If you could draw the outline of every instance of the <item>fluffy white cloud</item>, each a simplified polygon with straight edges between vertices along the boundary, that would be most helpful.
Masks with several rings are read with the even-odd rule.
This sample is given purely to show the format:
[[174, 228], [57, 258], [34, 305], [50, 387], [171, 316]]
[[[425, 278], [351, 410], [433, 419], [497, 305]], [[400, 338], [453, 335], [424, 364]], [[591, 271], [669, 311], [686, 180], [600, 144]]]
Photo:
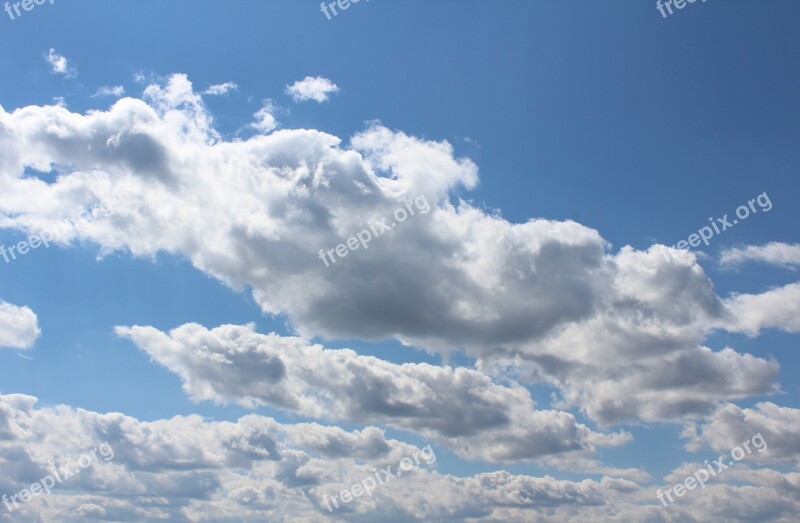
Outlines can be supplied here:
[[743, 264], [747, 262], [752, 261], [779, 266], [787, 268], [794, 268], [800, 266], [800, 244], [789, 244], [778, 242], [771, 242], [767, 244], [758, 246], [749, 245], [743, 248], [730, 248], [723, 251], [720, 257], [720, 264], [724, 266], [734, 266]]
[[70, 78], [77, 76], [77, 69], [69, 63], [66, 57], [58, 54], [52, 47], [44, 57], [50, 66], [52, 74], [60, 74]]
[[293, 84], [286, 87], [287, 94], [291, 95], [295, 102], [299, 102], [311, 100], [321, 103], [328, 100], [330, 94], [336, 93], [340, 90], [331, 80], [321, 77], [312, 77], [308, 76], [301, 80], [297, 81]]
[[269, 405], [306, 416], [342, 422], [381, 422], [436, 438], [463, 457], [493, 461], [514, 461], [563, 454], [589, 454], [598, 446], [617, 446], [629, 440], [627, 434], [600, 434], [577, 422], [572, 414], [549, 410], [537, 410], [529, 392], [518, 385], [500, 386], [478, 371], [411, 363], [397, 365], [347, 350], [328, 350], [300, 339], [254, 333], [251, 326], [223, 326], [210, 330], [196, 324], [187, 324], [166, 334], [151, 327], [116, 328], [119, 334], [128, 337], [155, 360], [180, 376], [187, 392], [194, 400], [234, 401], [246, 406]]
[[753, 408], [741, 408], [733, 404], [723, 405], [699, 425], [688, 425], [683, 434], [688, 438], [688, 449], [695, 450], [706, 446], [718, 451], [728, 451], [750, 439], [756, 434], [761, 434], [767, 446], [767, 451], [753, 453], [749, 458], [759, 462], [782, 462], [796, 464], [800, 461], [800, 409], [782, 407], [770, 402], [760, 402]]
[[[340, 138], [313, 129], [275, 130], [274, 105], [267, 103], [256, 125], [263, 134], [227, 142], [213, 129], [213, 119], [185, 75], [175, 75], [164, 85], [148, 85], [143, 100], [123, 98], [106, 111], [77, 114], [60, 107], [25, 107], [10, 113], [0, 109], [0, 177], [5, 193], [0, 205], [0, 227], [53, 232], [58, 242], [89, 241], [99, 244], [102, 253], [121, 249], [146, 258], [164, 252], [187, 258], [200, 270], [239, 290], [250, 288], [265, 314], [283, 314], [303, 337], [379, 339], [390, 338], [445, 354], [458, 349], [475, 358], [484, 373], [528, 383], [546, 383], [559, 389], [564, 406], [576, 406], [599, 423], [671, 419], [707, 413], [722, 401], [775, 391], [777, 363], [728, 350], [712, 351], [702, 344], [711, 328], [760, 327], [775, 321], [719, 297], [692, 253], [673, 251], [671, 264], [659, 245], [642, 252], [626, 247], [614, 253], [599, 232], [574, 222], [539, 219], [514, 224], [457, 198], [457, 194], [478, 184], [477, 166], [469, 159], [456, 157], [450, 143], [424, 140], [375, 124], [343, 144]], [[326, 267], [319, 255], [385, 219], [387, 233]], [[422, 195], [432, 208], [393, 229], [396, 210]], [[25, 175], [25, 167], [61, 173], [54, 183]], [[83, 210], [102, 205], [115, 211], [107, 216], [88, 216]], [[794, 301], [792, 290], [775, 303]], [[770, 292], [753, 299], [772, 300]], [[781, 324], [793, 325], [788, 315]]]
[[503, 358], [497, 353], [485, 355], [478, 365], [490, 374], [513, 374], [528, 382], [547, 381], [562, 390], [561, 408], [578, 407], [602, 425], [634, 420], [675, 420], [687, 416], [710, 413], [723, 400], [776, 392], [779, 366], [776, 362], [736, 352], [730, 347], [716, 352], [702, 345], [706, 332], [729, 316], [725, 303], [714, 294], [711, 283], [690, 253], [672, 250], [673, 263], [664, 263], [664, 247], [656, 246], [645, 252], [623, 248], [618, 255], [606, 258], [602, 277], [594, 279], [606, 288], [592, 315], [568, 322], [544, 336], [523, 344]]
[[32, 347], [41, 333], [38, 324], [38, 320], [36, 315], [30, 308], [25, 306], [21, 307], [0, 300], [0, 348], [28, 349]]
[[722, 322], [720, 327], [730, 331], [742, 332], [750, 336], [757, 336], [763, 329], [776, 328], [792, 333], [800, 332], [800, 283], [794, 283], [785, 286], [769, 290], [761, 294], [735, 294], [726, 301], [726, 306], [730, 311], [732, 318]]
[[[381, 431], [370, 427], [354, 432], [312, 424], [284, 425], [262, 416], [246, 416], [235, 422], [215, 422], [192, 416], [145, 422], [117, 413], [102, 414], [64, 406], [36, 408], [36, 398], [23, 395], [0, 395], [0, 492], [15, 493], [70, 463], [77, 457], [106, 442], [114, 453], [104, 452], [92, 467], [84, 469], [53, 489], [52, 494], [34, 497], [30, 503], [20, 504], [12, 514], [0, 513], [0, 521], [158, 520], [207, 522], [262, 521], [400, 521], [427, 520], [462, 521], [469, 517], [491, 521], [496, 511], [539, 511], [543, 515], [560, 507], [598, 507], [623, 492], [635, 492], [639, 486], [629, 481], [611, 478], [574, 482], [545, 477], [516, 476], [500, 470], [464, 478], [436, 473], [436, 453], [385, 438]], [[377, 488], [372, 495], [361, 497], [329, 514], [323, 500], [388, 467], [395, 474], [402, 457], [422, 456], [417, 466]]]
[[228, 94], [232, 91], [238, 90], [238, 85], [233, 82], [224, 82], [226, 83], [212, 85], [202, 93], [211, 96], [223, 96]]
[[[681, 497], [671, 495], [675, 501], [668, 506], [659, 510], [663, 518], [656, 521], [722, 522], [727, 521], [771, 521], [789, 523], [796, 520], [796, 515], [800, 509], [800, 473], [783, 473], [769, 469], [753, 469], [740, 462], [720, 472], [709, 480], [705, 487], [685, 490]], [[706, 468], [706, 463], [693, 462], [682, 464], [664, 478], [665, 482], [659, 489], [665, 490], [693, 475], [696, 471]], [[656, 488], [646, 490], [649, 499], [655, 498]], [[717, 455], [709, 458], [717, 460]]]
[[[773, 521], [789, 523], [800, 508], [800, 474], [764, 469], [753, 470], [741, 465], [730, 469], [704, 489], [691, 492], [667, 508], [661, 507], [654, 494], [657, 488], [614, 477], [573, 481], [492, 471], [462, 478], [437, 472], [436, 454], [386, 437], [374, 426], [353, 432], [314, 424], [282, 424], [263, 416], [250, 415], [233, 422], [217, 422], [190, 415], [146, 422], [118, 413], [103, 414], [65, 406], [37, 407], [35, 397], [14, 394], [0, 396], [0, 492], [10, 496], [66, 465], [73, 469], [76, 458], [107, 442], [112, 452], [100, 453], [96, 462], [53, 488], [51, 494], [36, 496], [10, 513], [0, 510], [0, 521], [22, 523], [41, 521], [190, 521], [199, 523], [365, 521], [410, 522], [414, 521], [545, 522], [596, 521], [611, 522], [698, 521]], [[401, 458], [422, 455], [418, 466], [344, 505], [339, 493], [385, 469], [395, 475]], [[686, 463], [664, 478], [671, 485], [703, 465]], [[339, 508], [329, 512], [325, 505], [336, 494]]]

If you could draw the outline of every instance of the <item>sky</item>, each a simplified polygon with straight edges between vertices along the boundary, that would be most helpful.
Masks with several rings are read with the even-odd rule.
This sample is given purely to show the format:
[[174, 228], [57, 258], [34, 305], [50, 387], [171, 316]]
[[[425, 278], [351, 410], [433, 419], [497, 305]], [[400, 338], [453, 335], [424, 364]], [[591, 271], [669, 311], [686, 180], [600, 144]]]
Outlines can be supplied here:
[[800, 208], [800, 39], [797, 1], [614, 1], [362, 0], [343, 7], [304, 0], [223, 1], [41, 0], [0, 6], [0, 46], [0, 521], [320, 522], [324, 521], [631, 522], [796, 521], [800, 508], [800, 358], [797, 348], [800, 325]]

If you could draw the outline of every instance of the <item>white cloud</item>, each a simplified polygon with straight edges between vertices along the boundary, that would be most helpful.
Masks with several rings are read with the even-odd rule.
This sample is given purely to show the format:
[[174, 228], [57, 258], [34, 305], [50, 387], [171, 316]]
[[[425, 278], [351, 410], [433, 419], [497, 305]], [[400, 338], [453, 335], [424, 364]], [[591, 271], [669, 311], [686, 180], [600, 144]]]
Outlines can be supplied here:
[[763, 329], [776, 328], [792, 333], [800, 332], [800, 283], [794, 283], [785, 286], [769, 290], [760, 294], [733, 294], [725, 303], [731, 316], [720, 323], [721, 328], [731, 331], [742, 332], [750, 336], [757, 336]]
[[10, 514], [0, 514], [0, 521], [31, 523], [38, 521], [84, 522], [93, 518], [105, 521], [193, 521], [206, 523], [243, 521], [310, 522], [333, 521], [390, 521], [396, 523], [419, 521], [502, 523], [508, 521], [565, 523], [575, 521], [598, 521], [610, 523], [682, 521], [791, 521], [800, 510], [800, 473], [748, 468], [743, 463], [726, 471], [702, 490], [696, 489], [664, 509], [656, 499], [655, 490], [678, 481], [705, 465], [687, 462], [667, 475], [664, 485], [645, 485], [612, 476], [575, 481], [491, 471], [464, 477], [438, 472], [439, 461], [420, 459], [420, 465], [382, 485], [377, 485], [371, 496], [361, 495], [332, 513], [326, 510], [325, 499], [389, 466], [395, 473], [400, 459], [419, 451], [418, 447], [385, 437], [382, 431], [373, 427], [350, 431], [313, 424], [282, 424], [265, 416], [249, 415], [232, 422], [211, 421], [195, 415], [144, 421], [119, 413], [99, 413], [65, 406], [37, 407], [34, 396], [0, 394], [0, 492], [11, 494], [52, 473], [52, 465], [60, 467], [106, 442], [114, 452], [110, 460], [100, 456], [95, 464], [55, 487], [51, 494], [35, 496]]
[[[684, 495], [678, 498], [673, 495], [675, 502], [659, 511], [664, 519], [653, 519], [650, 521], [709, 521], [718, 522], [729, 521], [790, 522], [796, 519], [796, 515], [800, 509], [800, 473], [783, 473], [769, 469], [752, 469], [740, 463], [723, 471], [707, 483], [705, 488], [684, 491]], [[661, 490], [669, 488], [701, 469], [706, 468], [707, 464], [696, 462], [683, 464], [665, 477], [665, 483], [660, 486]], [[647, 490], [648, 500], [655, 497], [655, 488]], [[718, 456], [709, 456], [713, 460]]]
[[265, 100], [263, 103], [262, 108], [254, 114], [256, 121], [252, 124], [252, 127], [263, 133], [268, 133], [274, 130], [278, 127], [279, 123], [274, 114], [276, 106], [272, 100]]
[[800, 266], [800, 244], [789, 244], [778, 242], [771, 242], [767, 244], [758, 246], [750, 245], [743, 248], [730, 248], [722, 252], [720, 259], [720, 264], [724, 266], [734, 266], [743, 264], [750, 261], [754, 261], [779, 266], [786, 268], [795, 268]]
[[125, 94], [125, 90], [123, 86], [120, 85], [116, 86], [101, 86], [97, 91], [92, 97], [105, 96], [110, 96], [119, 98]]
[[[722, 300], [692, 253], [673, 250], [671, 263], [660, 245], [641, 252], [626, 246], [614, 253], [598, 231], [572, 221], [537, 219], [515, 224], [458, 198], [478, 183], [478, 167], [469, 159], [456, 157], [449, 142], [425, 140], [375, 124], [346, 141], [315, 129], [275, 130], [274, 104], [267, 102], [258, 116], [261, 133], [244, 140], [225, 140], [213, 129], [213, 119], [185, 75], [173, 75], [167, 83], [147, 86], [143, 100], [124, 97], [107, 110], [80, 114], [58, 107], [27, 107], [0, 114], [0, 172], [5, 190], [0, 205], [0, 225], [34, 232], [51, 230], [59, 242], [94, 241], [104, 254], [118, 249], [149, 258], [161, 252], [186, 258], [200, 270], [239, 290], [250, 288], [265, 314], [284, 315], [300, 336], [373, 340], [389, 338], [444, 354], [458, 349], [475, 358], [484, 374], [501, 378], [512, 373], [517, 383], [549, 385], [557, 389], [561, 408], [577, 407], [598, 423], [673, 420], [712, 412], [720, 402], [776, 391], [777, 363], [726, 349], [714, 352], [702, 344], [712, 327], [756, 330], [773, 323], [796, 329], [789, 311], [771, 319], [743, 300]], [[319, 258], [319, 249], [330, 249], [384, 218], [422, 194], [432, 209], [409, 219], [382, 242], [375, 241], [326, 267]], [[771, 302], [769, 310], [794, 304], [797, 298], [790, 289], [751, 298]], [[94, 204], [114, 209], [113, 216], [85, 220], [79, 213]], [[25, 167], [61, 172], [52, 184], [25, 175]]]
[[70, 78], [77, 76], [77, 69], [73, 67], [65, 57], [57, 53], [54, 48], [50, 48], [45, 58], [50, 65], [52, 74], [60, 74]]
[[211, 96], [223, 96], [228, 94], [232, 91], [238, 90], [238, 85], [233, 82], [224, 82], [226, 83], [212, 85], [202, 93]]
[[107, 452], [91, 467], [83, 470], [47, 495], [36, 496], [13, 512], [13, 522], [51, 521], [78, 522], [92, 516], [105, 520], [226, 521], [355, 521], [462, 521], [469, 518], [490, 522], [507, 513], [550, 515], [562, 511], [556, 520], [567, 521], [567, 514], [597, 508], [638, 490], [636, 483], [619, 479], [570, 481], [518, 475], [499, 470], [466, 477], [439, 474], [435, 459], [422, 459], [418, 466], [376, 489], [372, 495], [355, 499], [344, 509], [329, 514], [323, 503], [324, 495], [334, 495], [389, 465], [395, 473], [400, 460], [420, 452], [417, 447], [387, 438], [374, 426], [351, 432], [314, 424], [281, 424], [268, 417], [250, 415], [233, 422], [212, 422], [195, 415], [146, 422], [118, 413], [103, 414], [64, 406], [36, 408], [36, 398], [24, 395], [0, 395], [0, 461], [4, 472], [0, 480], [0, 492], [15, 493], [50, 473], [53, 462], [58, 468], [105, 442], [113, 451], [113, 458]]
[[0, 300], [0, 348], [27, 349], [31, 348], [41, 333], [38, 324], [38, 320], [36, 315], [30, 308], [25, 306], [21, 307]]
[[340, 422], [381, 422], [437, 439], [465, 458], [492, 461], [515, 461], [561, 454], [591, 454], [596, 446], [617, 446], [630, 440], [629, 435], [596, 433], [579, 423], [569, 413], [536, 409], [529, 392], [519, 385], [498, 385], [477, 371], [410, 363], [398, 365], [367, 356], [360, 356], [350, 350], [328, 350], [300, 339], [254, 333], [251, 326], [225, 325], [209, 331], [198, 324], [186, 324], [166, 334], [151, 327], [117, 328], [117, 333], [130, 339], [156, 361], [180, 376], [186, 391], [193, 399], [238, 403], [248, 407], [268, 405], [305, 416]]
[[301, 80], [297, 81], [293, 84], [286, 87], [287, 94], [291, 95], [295, 102], [299, 102], [311, 100], [321, 103], [329, 100], [329, 95], [335, 93], [339, 92], [339, 88], [331, 80], [321, 77], [312, 77], [308, 76]]
[[779, 406], [770, 402], [760, 402], [753, 408], [742, 408], [730, 403], [720, 407], [700, 425], [688, 425], [683, 435], [689, 439], [687, 447], [694, 451], [707, 446], [719, 452], [726, 452], [752, 439], [754, 435], [761, 434], [767, 448], [762, 452], [753, 451], [746, 458], [757, 462], [788, 463], [795, 465], [800, 461], [800, 409]]

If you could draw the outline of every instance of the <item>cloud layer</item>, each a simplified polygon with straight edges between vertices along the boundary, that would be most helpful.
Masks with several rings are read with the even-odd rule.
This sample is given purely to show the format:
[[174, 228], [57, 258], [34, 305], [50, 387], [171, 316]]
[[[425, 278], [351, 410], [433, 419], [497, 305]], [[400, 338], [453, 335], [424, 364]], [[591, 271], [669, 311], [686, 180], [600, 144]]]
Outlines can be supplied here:
[[[166, 83], [147, 86], [142, 100], [124, 97], [107, 110], [80, 115], [61, 107], [27, 107], [8, 113], [0, 109], [0, 175], [6, 196], [0, 204], [0, 225], [33, 232], [52, 231], [59, 243], [94, 241], [103, 253], [121, 249], [148, 258], [163, 252], [184, 257], [200, 270], [239, 290], [250, 289], [265, 313], [285, 316], [303, 337], [394, 339], [446, 355], [459, 350], [476, 359], [483, 373], [500, 379], [511, 371], [516, 382], [555, 386], [563, 409], [575, 407], [602, 424], [641, 420], [656, 421], [708, 414], [722, 402], [776, 391], [777, 363], [728, 349], [712, 350], [702, 343], [712, 329], [753, 332], [772, 327], [797, 329], [791, 312], [799, 309], [793, 286], [759, 295], [721, 299], [691, 253], [673, 250], [669, 263], [662, 245], [641, 252], [626, 246], [614, 253], [599, 232], [574, 222], [537, 219], [515, 224], [473, 206], [457, 196], [479, 183], [476, 164], [456, 156], [450, 143], [420, 139], [376, 124], [353, 136], [346, 147], [338, 137], [312, 129], [271, 130], [277, 125], [271, 101], [256, 115], [257, 136], [227, 142], [213, 129], [213, 119], [185, 75], [175, 75]], [[320, 260], [320, 251], [346, 242], [350, 236], [384, 222], [388, 233], [327, 267]], [[423, 195], [432, 210], [392, 228], [398, 208]], [[55, 183], [25, 175], [27, 167], [61, 173]], [[783, 315], [759, 318], [758, 308], [766, 301]], [[102, 206], [113, 211], [102, 215], [85, 211]]]
[[[419, 466], [329, 514], [324, 500], [388, 466], [393, 473], [399, 461], [420, 449], [385, 437], [382, 431], [371, 426], [357, 432], [313, 424], [281, 424], [270, 418], [250, 414], [234, 422], [209, 422], [196, 415], [144, 422], [118, 413], [103, 414], [64, 406], [36, 407], [36, 398], [24, 395], [0, 395], [0, 493], [16, 493], [64, 466], [74, 467], [75, 457], [107, 441], [114, 455], [72, 476], [47, 496], [35, 496], [28, 504], [19, 504], [12, 514], [0, 513], [0, 521], [28, 522], [61, 520], [67, 523], [90, 521], [260, 522], [321, 521], [473, 521], [490, 522], [513, 521], [539, 522], [598, 521], [789, 521], [800, 507], [800, 474], [737, 466], [701, 495], [698, 491], [665, 509], [655, 500], [654, 488], [611, 476], [575, 481], [519, 475], [498, 471], [461, 477], [437, 473], [435, 460], [422, 461]], [[688, 464], [672, 472], [668, 479], [680, 478]]]

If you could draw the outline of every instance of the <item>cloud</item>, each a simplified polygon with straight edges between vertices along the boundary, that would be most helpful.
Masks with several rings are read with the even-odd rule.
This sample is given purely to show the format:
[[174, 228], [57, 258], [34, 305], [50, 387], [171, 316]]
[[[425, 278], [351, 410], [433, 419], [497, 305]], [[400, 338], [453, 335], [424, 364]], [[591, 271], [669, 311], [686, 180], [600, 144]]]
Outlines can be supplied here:
[[[800, 473], [784, 473], [769, 469], [753, 469], [739, 462], [710, 480], [703, 489], [697, 488], [691, 491], [685, 490], [684, 495], [660, 511], [664, 518], [656, 521], [765, 521], [785, 522], [792, 521], [800, 508]], [[660, 489], [669, 488], [701, 469], [706, 468], [706, 463], [683, 463], [665, 477], [666, 482]], [[648, 489], [648, 497], [655, 497], [655, 489]]]
[[[604, 425], [637, 420], [664, 421], [711, 413], [722, 400], [776, 392], [779, 366], [776, 362], [738, 353], [729, 347], [717, 352], [701, 344], [714, 322], [728, 321], [730, 314], [723, 301], [714, 294], [710, 282], [691, 254], [673, 258], [675, 263], [665, 263], [661, 245], [644, 252], [625, 247], [615, 256], [607, 258], [606, 274], [596, 280], [607, 284], [604, 299], [594, 308], [594, 315], [564, 322], [561, 328], [505, 352], [485, 353], [478, 366], [491, 375], [511, 374], [526, 382], [547, 382], [561, 390], [561, 400], [555, 405], [559, 408], [579, 407], [586, 415]], [[555, 266], [549, 273], [558, 274]]]
[[396, 472], [400, 460], [420, 452], [417, 447], [386, 438], [381, 430], [371, 427], [352, 432], [314, 424], [282, 424], [263, 416], [250, 415], [233, 422], [209, 421], [195, 415], [146, 422], [118, 413], [103, 414], [64, 406], [36, 407], [37, 399], [24, 394], [0, 395], [0, 461], [4, 472], [0, 482], [0, 492], [17, 492], [103, 443], [113, 449], [112, 459], [102, 459], [57, 487], [48, 495], [37, 496], [14, 511], [13, 522], [58, 520], [72, 523], [91, 517], [107, 520], [222, 521], [312, 521], [333, 520], [366, 521], [462, 520], [472, 517], [488, 522], [507, 512], [548, 514], [561, 510], [571, 512], [600, 507], [626, 493], [639, 490], [634, 482], [617, 479], [571, 481], [511, 474], [504, 471], [487, 472], [464, 478], [437, 473], [435, 460], [421, 460], [418, 466], [331, 514], [323, 503], [324, 495], [334, 495], [386, 467]]
[[226, 83], [212, 85], [202, 93], [211, 96], [224, 96], [228, 94], [232, 91], [238, 90], [238, 85], [233, 82], [224, 82]]
[[92, 97], [105, 96], [110, 96], [118, 98], [125, 94], [125, 90], [123, 86], [120, 85], [116, 86], [101, 86], [97, 91]]
[[753, 452], [746, 458], [761, 463], [787, 463], [795, 465], [800, 461], [800, 409], [779, 406], [770, 402], [760, 402], [753, 408], [742, 408], [730, 403], [720, 407], [699, 425], [691, 424], [684, 431], [684, 437], [689, 439], [687, 445], [689, 449], [695, 451], [705, 446], [720, 452], [727, 452], [747, 441], [757, 434], [761, 434], [766, 444], [766, 450], [762, 452]]
[[299, 102], [311, 100], [321, 103], [329, 100], [329, 94], [336, 93], [340, 90], [331, 80], [321, 77], [312, 77], [308, 76], [301, 80], [297, 81], [293, 84], [286, 87], [287, 94], [291, 95], [295, 102]]
[[0, 348], [27, 349], [31, 348], [41, 333], [38, 324], [38, 320], [36, 314], [28, 307], [20, 307], [0, 300]]
[[[38, 521], [195, 521], [199, 522], [290, 521], [408, 522], [421, 521], [501, 523], [507, 521], [555, 522], [588, 521], [618, 522], [709, 521], [790, 521], [800, 509], [800, 473], [748, 468], [743, 463], [729, 469], [702, 490], [690, 492], [665, 509], [658, 502], [654, 492], [663, 485], [645, 485], [611, 476], [577, 481], [515, 474], [500, 470], [462, 476], [441, 473], [435, 460], [420, 460], [419, 466], [359, 497], [329, 513], [324, 501], [388, 466], [395, 473], [400, 460], [418, 453], [420, 448], [387, 437], [375, 426], [352, 431], [314, 424], [283, 424], [265, 416], [249, 415], [234, 421], [211, 421], [195, 415], [144, 421], [119, 413], [99, 413], [66, 406], [38, 407], [36, 397], [13, 394], [0, 396], [0, 493], [16, 493], [88, 452], [106, 442], [114, 452], [111, 459], [102, 458], [54, 488], [51, 494], [34, 496], [29, 503], [19, 505], [12, 514], [1, 513], [0, 521], [31, 523]], [[673, 484], [704, 465], [686, 462], [664, 478]]]
[[272, 100], [265, 100], [263, 103], [262, 108], [254, 114], [256, 121], [252, 123], [252, 127], [263, 133], [268, 133], [274, 130], [278, 127], [279, 123], [274, 114], [277, 107]]
[[65, 77], [70, 78], [77, 76], [77, 69], [69, 63], [69, 61], [63, 56], [56, 53], [55, 49], [51, 48], [45, 57], [46, 61], [51, 65], [51, 73], [64, 75]]
[[720, 327], [729, 331], [742, 332], [750, 336], [756, 336], [763, 330], [770, 328], [775, 328], [792, 333], [800, 332], [800, 283], [795, 283], [772, 289], [760, 294], [734, 294], [725, 302], [733, 317], [721, 323]]
[[724, 266], [737, 266], [752, 261], [793, 269], [800, 265], [800, 244], [789, 244], [778, 242], [771, 242], [767, 244], [759, 246], [750, 245], [743, 248], [730, 248], [723, 251], [720, 258], [720, 264]]
[[398, 365], [367, 356], [360, 356], [350, 350], [330, 350], [298, 338], [254, 333], [251, 326], [224, 325], [209, 331], [198, 324], [186, 324], [166, 334], [151, 327], [116, 328], [117, 333], [130, 339], [156, 361], [181, 377], [186, 392], [195, 400], [238, 403], [247, 407], [267, 405], [305, 416], [339, 422], [381, 422], [437, 439], [465, 458], [492, 461], [517, 461], [567, 453], [591, 454], [596, 446], [619, 446], [631, 438], [625, 434], [603, 434], [592, 431], [580, 423], [570, 413], [536, 409], [529, 392], [518, 385], [499, 386], [477, 371], [410, 363]]
[[638, 365], [626, 361], [616, 370], [607, 367], [574, 369], [565, 376], [563, 386], [563, 401], [556, 405], [562, 408], [578, 405], [588, 416], [604, 425], [637, 420], [655, 421], [678, 420], [688, 417], [710, 413], [724, 399], [734, 399], [779, 392], [777, 382], [779, 366], [775, 361], [766, 360], [747, 354], [742, 355], [729, 348], [716, 352], [706, 347], [698, 349], [689, 349], [663, 357], [644, 361]]
[[[578, 408], [598, 423], [677, 420], [710, 413], [722, 402], [776, 391], [777, 362], [726, 349], [714, 351], [703, 344], [713, 328], [756, 331], [770, 324], [796, 329], [790, 307], [774, 319], [757, 312], [762, 302], [777, 311], [796, 302], [792, 289], [722, 300], [693, 254], [656, 245], [643, 252], [626, 246], [614, 251], [600, 232], [575, 222], [535, 218], [515, 224], [466, 201], [462, 193], [478, 186], [478, 168], [470, 159], [456, 156], [451, 143], [419, 138], [375, 123], [346, 140], [315, 129], [275, 129], [274, 104], [268, 100], [257, 115], [259, 135], [227, 141], [214, 129], [213, 119], [185, 74], [146, 87], [143, 99], [123, 98], [107, 110], [79, 114], [60, 107], [25, 107], [9, 113], [0, 108], [0, 172], [5, 190], [0, 205], [0, 226], [30, 231], [51, 230], [57, 243], [94, 242], [103, 254], [119, 250], [149, 258], [164, 253], [185, 258], [201, 271], [238, 290], [249, 289], [265, 314], [283, 315], [301, 337], [376, 340], [390, 338], [446, 356], [456, 350], [474, 358], [482, 374], [527, 385], [547, 385], [557, 390], [558, 409]], [[326, 267], [319, 255], [384, 219], [392, 232]], [[422, 195], [431, 205], [430, 212], [408, 218], [402, 227], [391, 228], [396, 210]], [[80, 211], [99, 204], [115, 210], [112, 216], [83, 218]], [[46, 172], [56, 168], [59, 177], [51, 182], [24, 175], [27, 167]]]

